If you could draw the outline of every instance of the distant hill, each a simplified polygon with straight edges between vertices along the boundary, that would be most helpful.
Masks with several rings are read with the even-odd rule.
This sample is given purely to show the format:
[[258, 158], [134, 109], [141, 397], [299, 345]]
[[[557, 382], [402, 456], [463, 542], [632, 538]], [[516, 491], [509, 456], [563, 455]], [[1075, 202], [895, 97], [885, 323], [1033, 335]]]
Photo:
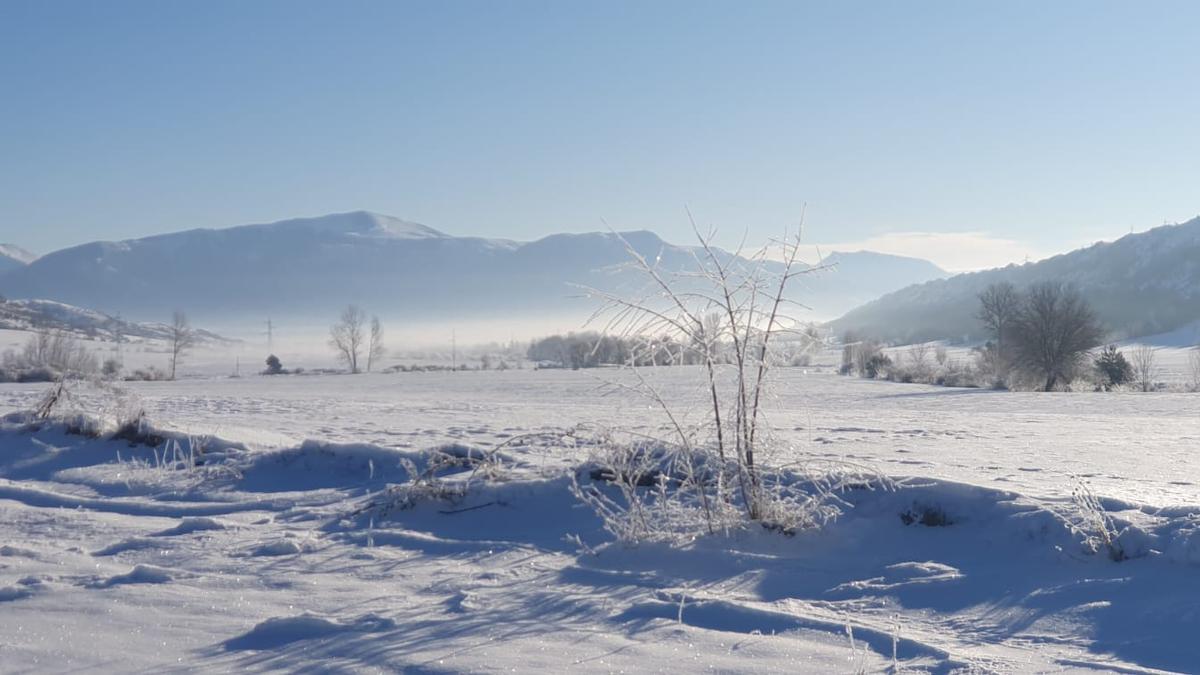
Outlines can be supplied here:
[[35, 260], [36, 256], [14, 245], [0, 243], [0, 274], [24, 267]]
[[[169, 336], [169, 327], [162, 323], [135, 323], [118, 319], [99, 312], [52, 301], [36, 300], [0, 300], [0, 330], [63, 332], [79, 337], [111, 341], [116, 340], [166, 340]], [[201, 329], [194, 330], [200, 344], [227, 343], [232, 341], [217, 334]]]
[[[620, 237], [612, 233], [558, 234], [531, 242], [451, 236], [425, 226], [382, 215], [361, 211], [224, 229], [199, 229], [120, 242], [96, 242], [51, 253], [0, 277], [0, 292], [10, 297], [46, 298], [142, 320], [162, 318], [178, 307], [197, 320], [306, 316], [327, 318], [348, 302], [360, 303], [373, 313], [400, 318], [508, 318], [538, 315], [584, 314], [594, 306], [580, 300], [574, 283], [606, 288], [626, 288], [635, 281], [623, 266], [629, 259]], [[813, 308], [813, 319], [829, 319], [866, 300], [908, 284], [942, 276], [943, 271], [925, 261], [861, 252], [831, 255], [837, 269], [808, 278], [796, 287], [794, 297]], [[693, 248], [668, 244], [649, 231], [623, 233], [633, 247], [668, 270], [686, 269], [693, 264]]]
[[1169, 333], [1200, 319], [1200, 217], [1185, 223], [1160, 227], [1033, 263], [961, 275], [907, 287], [861, 306], [828, 325], [839, 334], [848, 331], [886, 341], [907, 342], [941, 339], [979, 341], [987, 337], [974, 316], [978, 306], [977, 295], [991, 283], [1008, 280], [1019, 288], [1041, 281], [1060, 281], [1074, 285], [1088, 299], [1115, 339]]

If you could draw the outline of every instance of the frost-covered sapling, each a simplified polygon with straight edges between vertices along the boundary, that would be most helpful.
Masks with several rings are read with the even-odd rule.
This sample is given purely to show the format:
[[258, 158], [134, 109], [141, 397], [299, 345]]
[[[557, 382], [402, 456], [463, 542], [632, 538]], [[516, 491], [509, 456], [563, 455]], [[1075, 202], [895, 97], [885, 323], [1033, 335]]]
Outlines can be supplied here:
[[[621, 541], [634, 542], [650, 539], [682, 543], [701, 535], [727, 532], [750, 523], [788, 533], [822, 524], [836, 511], [833, 486], [842, 472], [808, 474], [773, 470], [762, 463], [773, 444], [766, 412], [771, 368], [787, 362], [777, 351], [782, 335], [804, 335], [803, 326], [788, 315], [787, 308], [798, 305], [788, 297], [788, 284], [799, 276], [819, 272], [825, 266], [800, 263], [800, 234], [748, 254], [723, 252], [712, 245], [713, 234], [702, 235], [693, 223], [699, 245], [693, 249], [693, 266], [683, 270], [661, 270], [654, 253], [643, 254], [622, 238], [634, 269], [646, 282], [641, 293], [626, 294], [586, 289], [603, 304], [592, 317], [606, 336], [616, 336], [632, 345], [625, 372], [634, 380], [609, 383], [647, 399], [665, 418], [661, 437], [633, 437], [601, 444], [591, 459], [592, 474], [603, 480], [582, 483], [577, 476], [574, 493], [601, 516], [607, 529]], [[641, 365], [665, 363], [698, 365], [703, 372], [702, 410], [688, 410], [661, 395], [640, 370]]]

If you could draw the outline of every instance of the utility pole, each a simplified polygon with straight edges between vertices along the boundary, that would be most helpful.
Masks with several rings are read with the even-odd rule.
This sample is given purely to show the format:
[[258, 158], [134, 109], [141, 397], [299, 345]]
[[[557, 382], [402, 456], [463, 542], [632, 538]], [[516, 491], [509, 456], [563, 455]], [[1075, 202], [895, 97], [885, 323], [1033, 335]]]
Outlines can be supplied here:
[[454, 329], [452, 329], [452, 370], [457, 370], [457, 361], [456, 338], [456, 333]]
[[266, 326], [267, 328], [266, 332], [268, 343], [268, 354], [274, 354], [273, 343], [273, 325], [272, 321], [269, 317], [266, 322]]

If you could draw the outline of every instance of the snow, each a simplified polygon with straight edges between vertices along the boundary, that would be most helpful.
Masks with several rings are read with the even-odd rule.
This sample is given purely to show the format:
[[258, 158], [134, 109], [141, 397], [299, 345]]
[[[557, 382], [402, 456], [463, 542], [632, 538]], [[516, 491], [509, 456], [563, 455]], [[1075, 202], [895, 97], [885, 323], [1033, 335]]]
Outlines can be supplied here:
[[21, 268], [36, 260], [37, 256], [30, 253], [14, 245], [0, 243], [0, 274]]
[[36, 260], [38, 256], [16, 245], [0, 243], [0, 257], [7, 258], [21, 264], [26, 265]]
[[[57, 424], [24, 425], [19, 414], [0, 418], [0, 645], [4, 670], [322, 670], [447, 672], [509, 670], [883, 672], [895, 661], [904, 672], [1194, 671], [1200, 649], [1191, 638], [1200, 628], [1200, 469], [1197, 394], [1034, 394], [950, 389], [843, 378], [815, 369], [779, 369], [769, 418], [777, 430], [775, 462], [846, 460], [873, 466], [902, 482], [900, 490], [849, 490], [845, 514], [824, 530], [787, 535], [749, 530], [680, 546], [612, 544], [597, 517], [569, 494], [570, 472], [586, 458], [563, 435], [578, 424], [655, 432], [663, 421], [645, 402], [601, 384], [617, 372], [521, 371], [218, 379], [133, 384], [158, 435], [170, 441], [205, 436], [203, 463], [187, 469], [161, 462], [162, 448], [74, 435]], [[469, 462], [498, 449], [503, 480], [477, 481], [459, 498], [423, 497], [396, 509], [390, 498], [437, 452]], [[1118, 563], [1090, 551], [1074, 493], [1081, 480], [1096, 494], [1129, 559]], [[688, 415], [699, 414], [700, 372], [673, 367], [645, 374]], [[0, 385], [0, 416], [31, 407], [46, 385]], [[446, 484], [461, 486], [472, 471], [451, 469]]]

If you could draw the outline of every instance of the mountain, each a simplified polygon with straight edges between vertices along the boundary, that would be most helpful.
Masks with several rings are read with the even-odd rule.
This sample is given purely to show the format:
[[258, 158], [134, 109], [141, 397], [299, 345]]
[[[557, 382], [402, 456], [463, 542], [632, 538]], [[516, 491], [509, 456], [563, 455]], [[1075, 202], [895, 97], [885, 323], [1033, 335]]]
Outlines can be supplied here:
[[[102, 313], [57, 302], [41, 300], [0, 300], [0, 330], [64, 332], [78, 337], [94, 339], [127, 341], [131, 339], [166, 340], [170, 337], [170, 327], [161, 323], [135, 323], [121, 320]], [[194, 329], [196, 340], [201, 343], [226, 343], [231, 341], [214, 333], [200, 329]]]
[[35, 260], [36, 256], [21, 248], [11, 244], [4, 244], [0, 243], [0, 274], [24, 267]]
[[834, 252], [825, 257], [822, 263], [832, 268], [830, 274], [819, 274], [810, 279], [801, 279], [802, 287], [811, 291], [818, 306], [814, 307], [814, 313], [818, 319], [828, 319], [906, 285], [926, 282], [947, 277], [948, 273], [931, 262], [922, 259], [865, 251], [850, 252]]
[[[198, 229], [119, 242], [95, 242], [51, 253], [0, 277], [0, 292], [10, 297], [46, 298], [139, 319], [160, 319], [178, 307], [198, 321], [262, 320], [266, 317], [303, 316], [326, 320], [347, 303], [357, 303], [382, 316], [405, 319], [476, 319], [585, 314], [595, 306], [579, 299], [576, 284], [628, 291], [637, 282], [623, 264], [629, 261], [623, 240], [668, 271], [692, 267], [694, 249], [668, 244], [651, 232], [560, 234], [529, 242], [451, 236], [425, 226], [374, 213], [361, 211], [224, 229]], [[943, 275], [940, 269], [923, 261], [860, 252], [833, 255], [836, 269], [806, 278], [793, 297], [814, 308], [811, 319], [835, 316], [857, 303], [914, 282]]]
[[1185, 223], [1159, 227], [1036, 262], [956, 276], [907, 287], [863, 305], [828, 325], [837, 333], [851, 331], [866, 337], [901, 343], [940, 339], [973, 341], [985, 339], [985, 332], [974, 317], [978, 304], [977, 295], [993, 282], [1008, 281], [1021, 288], [1043, 280], [1070, 283], [1090, 302], [1115, 339], [1171, 332], [1200, 319], [1200, 217]]

